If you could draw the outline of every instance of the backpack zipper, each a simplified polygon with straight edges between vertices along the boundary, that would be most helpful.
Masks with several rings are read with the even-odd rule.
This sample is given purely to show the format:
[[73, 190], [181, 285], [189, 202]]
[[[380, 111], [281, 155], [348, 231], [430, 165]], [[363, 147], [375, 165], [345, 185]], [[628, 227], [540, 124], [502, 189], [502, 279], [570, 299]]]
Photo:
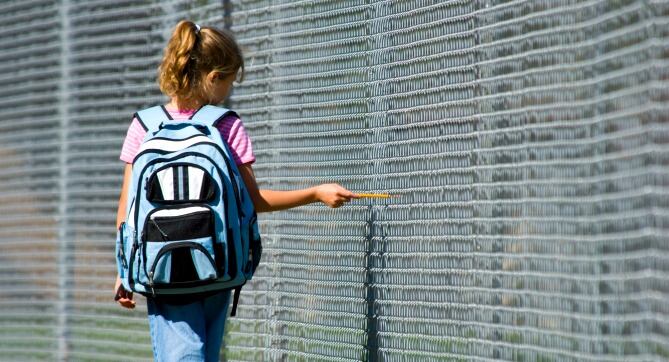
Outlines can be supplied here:
[[155, 296], [154, 282], [153, 278], [154, 274], [153, 271], [151, 271], [148, 276], [149, 280], [149, 285], [151, 292], [152, 296], [155, 298], [156, 294]]
[[122, 222], [119, 228], [119, 245], [120, 243], [119, 252], [119, 256], [121, 259], [121, 264], [123, 268], [123, 269], [127, 269], [127, 263], [124, 250], [125, 246], [124, 239], [124, 235], [123, 231], [125, 227], [125, 222]]
[[134, 290], [134, 286], [135, 282], [132, 273], [133, 275], [133, 267], [136, 254], [138, 248], [137, 233], [136, 229], [134, 230], [133, 231], [133, 238], [132, 236], [133, 242], [132, 247], [130, 253], [130, 257], [128, 269], [128, 282], [132, 290], [133, 288]]
[[155, 226], [160, 233], [162, 237], [163, 241], [169, 241], [169, 238], [167, 234], [163, 231], [155, 220], [155, 218], [150, 218], [150, 220]]

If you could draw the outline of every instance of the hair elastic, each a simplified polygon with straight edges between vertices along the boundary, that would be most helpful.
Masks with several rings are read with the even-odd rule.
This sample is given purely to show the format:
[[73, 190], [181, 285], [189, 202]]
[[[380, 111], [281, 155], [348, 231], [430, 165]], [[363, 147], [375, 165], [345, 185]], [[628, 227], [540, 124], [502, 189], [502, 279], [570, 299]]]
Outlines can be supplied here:
[[195, 33], [198, 34], [200, 33], [201, 28], [198, 24], [194, 23], [196, 29]]

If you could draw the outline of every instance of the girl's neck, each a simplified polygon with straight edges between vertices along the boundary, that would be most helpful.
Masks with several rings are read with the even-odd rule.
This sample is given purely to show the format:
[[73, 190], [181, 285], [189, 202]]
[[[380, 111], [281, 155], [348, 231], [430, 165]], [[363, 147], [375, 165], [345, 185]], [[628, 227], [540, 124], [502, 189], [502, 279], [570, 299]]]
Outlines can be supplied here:
[[180, 100], [172, 98], [167, 105], [168, 108], [179, 111], [186, 111], [198, 109], [206, 103], [204, 102], [193, 100]]

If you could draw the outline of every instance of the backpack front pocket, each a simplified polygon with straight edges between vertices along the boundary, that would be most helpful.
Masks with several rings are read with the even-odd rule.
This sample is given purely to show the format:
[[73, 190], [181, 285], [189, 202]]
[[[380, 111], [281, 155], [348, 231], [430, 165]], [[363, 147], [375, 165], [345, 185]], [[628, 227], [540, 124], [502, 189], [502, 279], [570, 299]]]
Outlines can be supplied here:
[[144, 275], [140, 276], [140, 282], [153, 286], [161, 284], [174, 286], [195, 285], [214, 280], [225, 273], [225, 257], [222, 244], [215, 239], [215, 223], [212, 210], [208, 206], [196, 205], [183, 207], [170, 206], [156, 209], [147, 215], [142, 238], [144, 246], [143, 254], [144, 264]]
[[173, 241], [195, 239], [214, 235], [214, 221], [212, 211], [210, 208], [203, 206], [190, 206], [192, 207], [166, 208], [157, 209], [148, 215], [144, 229], [144, 240], [149, 241]]
[[148, 275], [150, 286], [159, 286], [162, 284], [169, 284], [175, 287], [186, 285], [192, 285], [214, 280], [218, 277], [216, 270], [216, 264], [213, 258], [213, 245], [211, 237], [168, 243], [152, 242], [147, 243], [147, 254], [155, 256], [148, 260], [150, 267]]

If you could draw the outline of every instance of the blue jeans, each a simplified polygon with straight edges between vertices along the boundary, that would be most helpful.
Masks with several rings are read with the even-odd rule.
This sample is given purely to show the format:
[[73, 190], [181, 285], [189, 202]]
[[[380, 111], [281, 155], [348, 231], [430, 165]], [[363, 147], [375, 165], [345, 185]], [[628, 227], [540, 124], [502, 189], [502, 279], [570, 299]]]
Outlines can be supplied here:
[[231, 292], [225, 291], [193, 303], [182, 305], [174, 305], [157, 302], [147, 297], [148, 316], [155, 361], [161, 362], [172, 361], [218, 361], [224, 332]]

